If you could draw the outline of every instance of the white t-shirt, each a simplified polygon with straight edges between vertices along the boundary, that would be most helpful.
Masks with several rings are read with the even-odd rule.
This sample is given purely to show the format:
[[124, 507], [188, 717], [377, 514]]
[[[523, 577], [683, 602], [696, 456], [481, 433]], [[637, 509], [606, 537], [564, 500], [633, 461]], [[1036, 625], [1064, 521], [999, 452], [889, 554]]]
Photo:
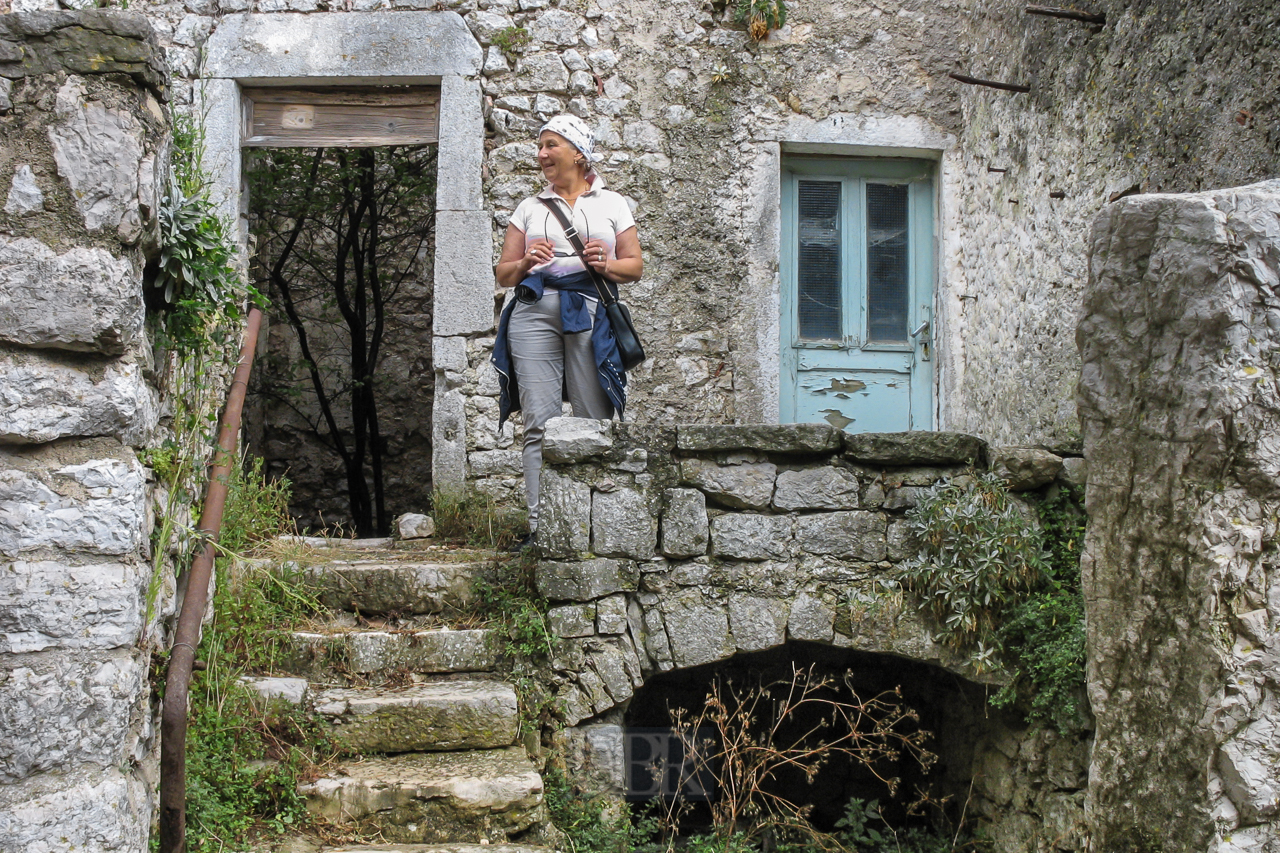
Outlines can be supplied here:
[[[608, 258], [616, 258], [615, 246], [618, 234], [636, 225], [626, 200], [620, 195], [603, 187], [603, 179], [593, 175], [591, 187], [577, 198], [572, 210], [572, 220], [584, 245], [590, 239], [599, 239], [608, 246]], [[552, 276], [558, 276], [582, 272], [586, 267], [574, 254], [574, 250], [556, 216], [542, 203], [533, 198], [527, 198], [520, 203], [509, 222], [525, 234], [525, 250], [534, 239], [549, 239], [554, 243], [556, 256], [550, 261], [535, 267], [530, 271]], [[538, 197], [551, 199], [568, 214], [568, 204], [548, 186]]]

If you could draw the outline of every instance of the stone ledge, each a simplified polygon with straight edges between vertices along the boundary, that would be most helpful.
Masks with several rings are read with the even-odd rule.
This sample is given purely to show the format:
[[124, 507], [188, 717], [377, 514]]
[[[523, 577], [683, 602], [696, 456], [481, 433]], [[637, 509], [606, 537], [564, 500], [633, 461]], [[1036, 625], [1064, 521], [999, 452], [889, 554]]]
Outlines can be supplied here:
[[831, 426], [820, 424], [758, 424], [754, 425], [682, 425], [678, 427], [677, 449], [684, 451], [710, 451], [755, 450], [767, 453], [790, 454], [813, 454], [833, 452], [841, 448], [840, 432]]
[[169, 70], [150, 24], [141, 14], [106, 10], [79, 11], [32, 11], [0, 15], [0, 76], [10, 79], [68, 71], [79, 74], [125, 73], [162, 100], [167, 100]]
[[889, 465], [952, 464], [958, 465], [971, 464], [984, 469], [987, 463], [987, 444], [982, 439], [961, 433], [913, 431], [912, 432], [843, 434], [844, 456], [855, 461]]

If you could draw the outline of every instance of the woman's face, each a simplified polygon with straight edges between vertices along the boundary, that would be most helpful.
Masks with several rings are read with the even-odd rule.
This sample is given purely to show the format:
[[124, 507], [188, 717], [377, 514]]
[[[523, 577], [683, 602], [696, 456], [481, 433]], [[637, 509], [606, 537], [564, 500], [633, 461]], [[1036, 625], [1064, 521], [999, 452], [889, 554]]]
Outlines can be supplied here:
[[551, 131], [545, 131], [540, 134], [538, 145], [538, 161], [547, 180], [554, 183], [558, 178], [563, 179], [578, 174], [582, 171], [576, 161], [581, 157], [580, 152], [562, 136]]

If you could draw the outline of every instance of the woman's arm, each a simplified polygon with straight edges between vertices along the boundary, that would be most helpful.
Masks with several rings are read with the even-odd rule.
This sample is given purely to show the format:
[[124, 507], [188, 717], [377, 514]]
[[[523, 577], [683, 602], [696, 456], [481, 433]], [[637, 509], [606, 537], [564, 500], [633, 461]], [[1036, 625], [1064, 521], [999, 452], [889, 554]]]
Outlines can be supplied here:
[[508, 224], [501, 254], [495, 269], [495, 278], [501, 287], [512, 287], [520, 283], [528, 274], [532, 268], [551, 259], [554, 248], [550, 241], [538, 238], [525, 247], [525, 233], [515, 226]]
[[640, 280], [643, 270], [643, 261], [636, 226], [631, 226], [617, 235], [614, 249], [615, 257], [609, 259], [607, 246], [603, 241], [594, 239], [585, 242], [587, 261], [594, 270], [615, 283], [626, 283]]

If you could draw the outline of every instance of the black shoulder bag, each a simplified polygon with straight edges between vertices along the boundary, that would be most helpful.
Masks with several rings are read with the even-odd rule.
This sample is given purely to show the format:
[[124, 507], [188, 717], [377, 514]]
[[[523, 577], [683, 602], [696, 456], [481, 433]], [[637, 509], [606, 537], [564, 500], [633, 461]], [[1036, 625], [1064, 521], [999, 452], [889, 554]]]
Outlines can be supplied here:
[[539, 197], [540, 201], [556, 216], [577, 255], [582, 261], [596, 288], [611, 325], [624, 369], [629, 371], [640, 365], [647, 358], [636, 330], [628, 308], [619, 300], [610, 286], [586, 261], [584, 244], [577, 230], [559, 205], [551, 199]]

